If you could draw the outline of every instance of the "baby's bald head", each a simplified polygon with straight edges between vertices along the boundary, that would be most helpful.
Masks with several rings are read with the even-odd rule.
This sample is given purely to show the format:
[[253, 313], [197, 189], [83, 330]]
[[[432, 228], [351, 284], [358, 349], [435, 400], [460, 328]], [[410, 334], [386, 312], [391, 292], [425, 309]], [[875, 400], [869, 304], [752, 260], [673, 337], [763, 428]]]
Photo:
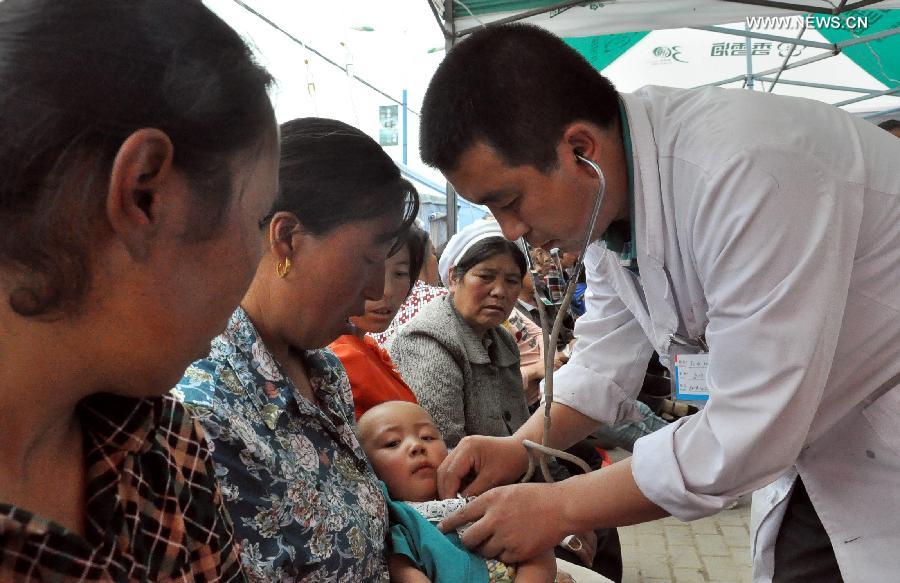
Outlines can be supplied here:
[[417, 404], [404, 401], [388, 401], [373, 407], [360, 417], [357, 427], [359, 440], [376, 473], [385, 483], [391, 496], [395, 499], [410, 501], [424, 501], [434, 499], [437, 495], [436, 470], [447, 455], [447, 448], [433, 420], [426, 410]]

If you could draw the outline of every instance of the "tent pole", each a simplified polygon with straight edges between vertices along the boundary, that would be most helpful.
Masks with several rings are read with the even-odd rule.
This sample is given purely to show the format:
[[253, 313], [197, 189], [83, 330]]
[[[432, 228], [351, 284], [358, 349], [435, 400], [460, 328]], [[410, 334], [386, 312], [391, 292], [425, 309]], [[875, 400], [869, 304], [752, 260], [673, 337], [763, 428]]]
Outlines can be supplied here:
[[841, 107], [847, 105], [874, 98], [882, 96], [900, 93], [900, 86], [890, 89], [846, 100], [832, 104], [837, 107]]
[[749, 23], [745, 21], [745, 32], [747, 33], [745, 37], [746, 55], [746, 74], [745, 87], [749, 90], [754, 90], [754, 82], [752, 56], [752, 38], [750, 35], [750, 30]]
[[890, 29], [848, 40], [837, 43], [837, 47], [840, 49], [858, 44], [872, 41], [891, 36], [896, 34], [900, 34], [900, 29], [894, 28], [896, 29]]
[[773, 84], [778, 81], [783, 84], [824, 89], [860, 93], [872, 94], [881, 92], [881, 90], [875, 89], [868, 89], [820, 83], [789, 80], [779, 80], [757, 74], [754, 76], [757, 80], [770, 82]]
[[[438, 25], [440, 28], [445, 39], [449, 37], [452, 33], [449, 31], [444, 22], [441, 14], [439, 14], [435, 5], [435, 0], [427, 0], [432, 13], [436, 20]], [[454, 0], [448, 0], [452, 2]]]
[[873, 113], [863, 116], [863, 119], [868, 119], [875, 118], [883, 116], [888, 116], [892, 115], [896, 113], [900, 113], [900, 107]]
[[834, 43], [829, 43], [799, 39], [764, 33], [731, 29], [719, 26], [700, 26], [691, 28], [712, 32], [740, 36], [749, 36], [753, 38], [778, 42], [783, 42], [794, 43], [799, 45], [828, 50], [835, 50], [836, 46]]
[[[824, 53], [817, 55], [791, 63], [784, 67], [784, 71], [836, 56], [837, 52], [834, 53]], [[743, 80], [746, 76], [742, 74], [719, 81], [698, 86], [699, 87], [724, 85]], [[770, 75], [777, 72], [783, 68], [777, 67], [756, 73], [756, 76]]]
[[[774, 79], [770, 84], [768, 91], [771, 93], [778, 82], [788, 63], [796, 47], [796, 43], [792, 43], [784, 58], [783, 62]], [[807, 28], [806, 20], [804, 23], [800, 31], [797, 36], [797, 39], [801, 39]]]
[[724, 0], [728, 2], [789, 10], [797, 12], [807, 12], [824, 14], [837, 15], [847, 11], [858, 9], [865, 6], [880, 2], [883, 0], [860, 0], [850, 5], [846, 5], [846, 0], [842, 0], [838, 6], [834, 8], [824, 8], [801, 4], [771, 0]]
[[[451, 183], [447, 180], [446, 185], [446, 207], [447, 229], [447, 240], [457, 232], [458, 219], [457, 214], [457, 194]], [[454, 16], [453, 4], [453, 0], [446, 0], [445, 5], [445, 21], [449, 26], [450, 34], [446, 36], [445, 43], [445, 56], [453, 47], [457, 38]]]
[[403, 130], [402, 137], [402, 163], [407, 166], [408, 162], [408, 98], [407, 89], [402, 89], [402, 99], [403, 103], [402, 110], [402, 126]]

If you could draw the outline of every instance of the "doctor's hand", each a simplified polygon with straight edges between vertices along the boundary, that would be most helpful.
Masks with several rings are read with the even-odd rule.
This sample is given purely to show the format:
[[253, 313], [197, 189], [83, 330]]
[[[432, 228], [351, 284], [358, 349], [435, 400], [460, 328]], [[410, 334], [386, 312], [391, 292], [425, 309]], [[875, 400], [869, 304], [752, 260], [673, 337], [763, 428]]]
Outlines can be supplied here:
[[534, 557], [555, 546], [568, 534], [563, 524], [562, 505], [565, 498], [559, 491], [561, 484], [526, 483], [500, 487], [483, 494], [443, 520], [438, 526], [440, 530], [447, 532], [472, 521], [472, 523], [461, 536], [461, 540], [466, 547], [488, 558], [497, 558], [506, 563], [517, 563]]
[[440, 465], [437, 472], [438, 490], [441, 499], [454, 498], [459, 491], [466, 497], [478, 495], [496, 486], [514, 482], [526, 472], [528, 467], [528, 453], [520, 441], [514, 437], [467, 436], [462, 439], [457, 446]]

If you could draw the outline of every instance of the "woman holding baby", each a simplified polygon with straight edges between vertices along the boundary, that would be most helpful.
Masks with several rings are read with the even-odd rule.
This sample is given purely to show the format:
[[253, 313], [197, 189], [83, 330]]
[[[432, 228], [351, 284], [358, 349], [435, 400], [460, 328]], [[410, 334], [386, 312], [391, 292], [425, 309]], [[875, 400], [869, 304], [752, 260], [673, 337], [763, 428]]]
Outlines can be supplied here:
[[362, 314], [365, 302], [383, 297], [385, 259], [400, 246], [416, 214], [417, 194], [377, 143], [358, 129], [334, 120], [307, 118], [281, 124], [280, 190], [270, 213], [263, 220], [262, 258], [249, 289], [221, 335], [213, 340], [209, 356], [192, 364], [174, 391], [200, 421], [213, 446], [212, 451], [226, 506], [231, 514], [245, 572], [253, 581], [387, 581], [388, 576], [385, 544], [388, 526], [385, 501], [376, 478], [354, 433], [353, 399], [345, 370], [326, 345], [352, 329], [348, 317]]

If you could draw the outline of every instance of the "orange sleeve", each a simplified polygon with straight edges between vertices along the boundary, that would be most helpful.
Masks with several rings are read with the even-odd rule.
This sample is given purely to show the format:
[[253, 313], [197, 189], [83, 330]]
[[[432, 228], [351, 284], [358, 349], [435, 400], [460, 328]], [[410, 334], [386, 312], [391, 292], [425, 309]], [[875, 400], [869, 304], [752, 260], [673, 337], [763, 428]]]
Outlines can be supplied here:
[[395, 369], [389, 357], [373, 342], [371, 346], [365, 341], [354, 336], [342, 336], [332, 343], [330, 347], [341, 361], [348, 375], [354, 400], [355, 417], [357, 419], [369, 409], [385, 401], [398, 400], [417, 402], [415, 396]]

